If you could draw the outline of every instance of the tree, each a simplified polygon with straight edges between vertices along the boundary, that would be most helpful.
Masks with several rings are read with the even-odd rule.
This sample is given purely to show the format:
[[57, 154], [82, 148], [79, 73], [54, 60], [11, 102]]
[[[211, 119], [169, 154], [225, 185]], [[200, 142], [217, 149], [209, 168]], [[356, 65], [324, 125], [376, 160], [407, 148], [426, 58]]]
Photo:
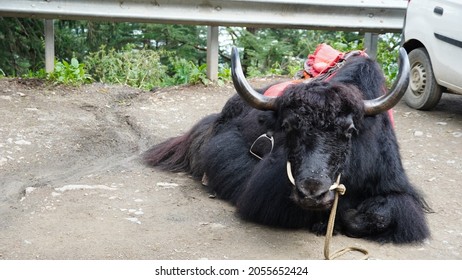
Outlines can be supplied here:
[[[162, 51], [160, 62], [165, 68], [168, 76], [175, 76], [179, 66], [186, 65], [201, 67], [206, 61], [207, 27], [201, 26], [166, 24], [133, 23], [125, 22], [120, 23], [85, 21], [55, 20], [55, 54], [57, 60], [70, 62], [73, 57], [83, 62], [91, 53], [100, 52], [102, 47], [106, 51], [125, 52], [128, 44], [131, 51], [144, 50]], [[221, 37], [230, 39], [220, 46], [220, 58], [223, 65], [229, 64], [229, 45], [235, 45], [242, 49], [242, 63], [246, 74], [251, 76], [269, 73], [278, 74], [289, 74], [302, 68], [308, 54], [312, 53], [318, 44], [327, 43], [342, 51], [363, 48], [363, 35], [358, 32], [327, 31], [290, 29], [227, 27], [221, 29]], [[20, 76], [30, 71], [34, 72], [44, 67], [44, 54], [43, 21], [35, 19], [0, 18], [0, 68], [6, 76]], [[399, 46], [399, 34], [387, 34], [379, 37], [378, 61], [382, 63], [386, 74], [392, 78], [396, 72], [396, 51]]]
[[44, 67], [44, 34], [43, 36], [44, 25], [42, 20], [17, 18], [10, 18], [0, 17], [0, 74], [11, 76], [19, 76], [25, 74], [31, 69], [39, 69]]

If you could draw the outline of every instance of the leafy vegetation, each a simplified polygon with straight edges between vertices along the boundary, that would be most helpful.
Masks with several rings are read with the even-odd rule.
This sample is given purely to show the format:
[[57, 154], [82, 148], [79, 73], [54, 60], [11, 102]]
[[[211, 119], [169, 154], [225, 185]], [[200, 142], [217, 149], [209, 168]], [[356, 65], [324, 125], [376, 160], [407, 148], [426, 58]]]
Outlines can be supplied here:
[[77, 58], [72, 58], [70, 63], [64, 61], [56, 61], [55, 64], [54, 71], [48, 74], [47, 79], [59, 84], [72, 85], [79, 85], [93, 81], [91, 77], [84, 69], [85, 65], [78, 62]]
[[199, 83], [208, 84], [209, 82], [206, 75], [206, 64], [204, 64], [197, 66], [193, 61], [189, 61], [183, 58], [171, 57], [171, 63], [173, 67], [173, 72], [174, 74], [170, 81], [170, 84], [195, 84]]
[[[181, 84], [209, 83], [206, 74], [206, 48], [207, 28], [203, 26], [191, 26], [136, 23], [115, 23], [55, 20], [55, 48], [56, 57], [55, 72], [47, 74], [44, 71], [44, 49], [43, 24], [41, 20], [30, 19], [0, 18], [0, 76], [18, 76], [46, 78], [52, 82], [76, 85], [93, 81], [124, 84], [149, 90], [154, 87]], [[356, 32], [342, 32], [284, 29], [268, 29], [229, 27], [220, 29], [220, 43], [219, 54], [220, 59], [219, 84], [230, 80], [230, 45], [238, 46], [242, 51], [242, 65], [247, 76], [278, 75], [294, 76], [303, 66], [308, 54], [313, 52], [319, 43], [327, 43], [342, 51], [346, 51], [363, 48], [363, 34]], [[379, 37], [377, 61], [382, 65], [389, 82], [394, 79], [397, 71], [396, 58], [400, 40], [400, 34], [384, 34]]]
[[151, 89], [155, 86], [162, 85], [170, 78], [166, 74], [166, 67], [160, 61], [160, 55], [163, 53], [147, 49], [135, 49], [133, 45], [129, 44], [119, 51], [112, 49], [107, 50], [106, 46], [101, 46], [97, 52], [91, 53], [87, 56], [85, 61], [87, 66], [88, 72], [100, 82], [116, 84], [122, 84], [145, 89]]

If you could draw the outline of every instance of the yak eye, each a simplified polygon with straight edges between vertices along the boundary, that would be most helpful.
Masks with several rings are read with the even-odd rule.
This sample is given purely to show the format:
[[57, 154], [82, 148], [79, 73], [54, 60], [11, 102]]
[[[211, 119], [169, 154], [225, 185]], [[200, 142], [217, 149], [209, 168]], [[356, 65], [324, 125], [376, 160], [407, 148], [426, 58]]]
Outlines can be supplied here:
[[351, 138], [354, 132], [355, 133], [357, 130], [354, 125], [354, 123], [351, 123], [347, 129], [346, 129], [344, 133], [346, 134], [344, 135], [348, 138]]
[[345, 128], [343, 132], [345, 136], [345, 137], [350, 138], [352, 137], [353, 133], [357, 132], [357, 130], [354, 124], [353, 118], [352, 114], [348, 114], [343, 120], [344, 121], [343, 126]]
[[286, 133], [296, 130], [298, 130], [300, 127], [300, 119], [299, 121], [298, 117], [292, 117], [284, 120], [281, 125], [283, 129], [284, 129]]
[[281, 125], [284, 130], [284, 131], [289, 132], [291, 129], [291, 127], [288, 121], [286, 120], [284, 120], [282, 124], [283, 125]]

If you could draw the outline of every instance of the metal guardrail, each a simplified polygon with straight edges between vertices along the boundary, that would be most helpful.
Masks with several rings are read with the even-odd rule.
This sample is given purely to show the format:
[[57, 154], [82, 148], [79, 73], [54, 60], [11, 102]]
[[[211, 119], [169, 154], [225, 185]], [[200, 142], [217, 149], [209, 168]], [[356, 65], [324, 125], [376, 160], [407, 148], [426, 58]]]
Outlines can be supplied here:
[[213, 79], [216, 74], [210, 69], [218, 68], [218, 31], [217, 26], [236, 26], [259, 27], [314, 29], [356, 31], [370, 32], [374, 33], [401, 32], [407, 5], [407, 0], [73, 0], [0, 0], [0, 16], [52, 19], [65, 19], [76, 20], [81, 19], [94, 20], [164, 23], [203, 25], [209, 25], [209, 38], [208, 46], [213, 52], [208, 52], [208, 73]]
[[401, 0], [288, 0], [114, 0], [73, 0], [0, 0], [0, 15], [19, 17], [31, 17], [55, 19], [82, 19], [120, 21], [132, 21], [222, 26], [238, 26], [321, 29], [367, 31], [379, 33], [390, 32], [399, 32], [402, 27], [407, 1]]

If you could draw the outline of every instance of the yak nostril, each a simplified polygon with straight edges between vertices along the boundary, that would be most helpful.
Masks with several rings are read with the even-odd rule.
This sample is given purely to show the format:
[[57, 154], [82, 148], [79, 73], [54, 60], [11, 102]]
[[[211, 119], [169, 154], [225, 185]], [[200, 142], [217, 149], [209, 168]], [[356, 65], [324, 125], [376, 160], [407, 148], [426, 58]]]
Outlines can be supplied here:
[[323, 183], [318, 180], [312, 179], [313, 178], [309, 178], [304, 180], [303, 181], [297, 189], [297, 190], [302, 197], [309, 197], [313, 198], [321, 196], [327, 192], [328, 190]]

